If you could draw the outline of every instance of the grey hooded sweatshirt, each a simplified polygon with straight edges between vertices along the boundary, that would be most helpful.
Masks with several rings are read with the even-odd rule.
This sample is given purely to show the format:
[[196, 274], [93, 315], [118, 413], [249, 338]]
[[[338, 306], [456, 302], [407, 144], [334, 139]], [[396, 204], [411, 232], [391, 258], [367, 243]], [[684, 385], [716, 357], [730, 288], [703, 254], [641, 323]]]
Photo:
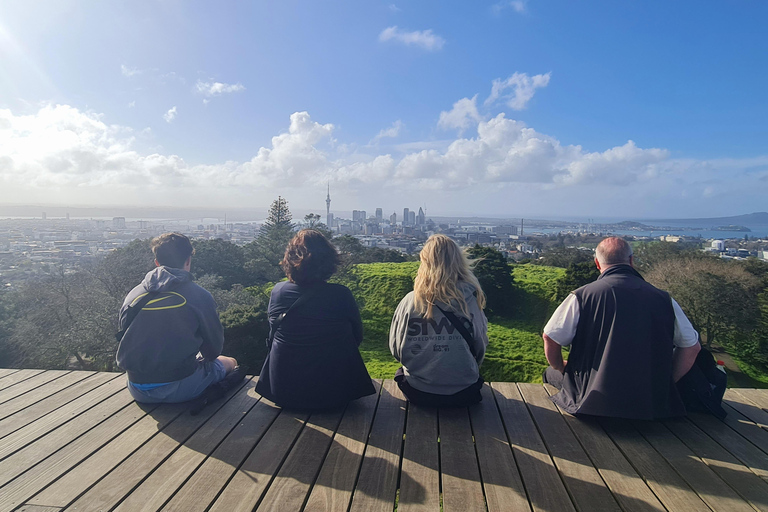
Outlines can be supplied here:
[[[429, 320], [422, 318], [414, 306], [414, 291], [407, 294], [399, 304], [394, 314], [389, 334], [389, 344], [391, 352], [396, 359], [402, 363], [404, 373], [410, 385], [418, 390], [435, 394], [450, 395], [458, 392], [475, 383], [479, 377], [479, 367], [483, 360], [488, 342], [486, 317], [477, 302], [474, 285], [459, 281], [458, 288], [462, 291], [470, 313], [473, 326], [474, 350], [477, 358], [473, 357], [466, 340], [437, 307], [433, 309], [433, 318]], [[439, 308], [450, 310], [459, 317], [464, 316], [457, 306], [438, 303]]]
[[141, 284], [135, 287], [127, 296], [120, 310], [118, 331], [124, 328], [128, 306], [135, 303], [148, 292], [159, 292], [158, 296], [149, 302], [136, 316], [126, 332], [118, 348], [116, 359], [118, 365], [126, 371], [131, 382], [142, 384], [166, 383], [181, 380], [193, 374], [197, 367], [196, 356], [199, 351], [206, 360], [213, 360], [221, 354], [224, 339], [223, 330], [216, 309], [216, 304], [210, 293], [195, 283], [190, 273], [182, 269], [161, 266], [148, 273]]

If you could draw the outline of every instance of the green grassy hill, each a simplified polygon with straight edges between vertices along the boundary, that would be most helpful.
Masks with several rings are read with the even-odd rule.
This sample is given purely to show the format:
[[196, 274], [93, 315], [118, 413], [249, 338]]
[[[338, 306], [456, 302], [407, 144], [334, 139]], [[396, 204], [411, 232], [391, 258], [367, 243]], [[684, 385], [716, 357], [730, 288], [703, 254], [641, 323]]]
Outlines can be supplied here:
[[[489, 319], [489, 334], [490, 344], [481, 371], [484, 378], [489, 381], [540, 382], [542, 373], [546, 365], [540, 334], [544, 324], [556, 305], [554, 301], [558, 280], [564, 276], [564, 269], [529, 265], [517, 265], [511, 270], [515, 281], [514, 300], [514, 314], [509, 318], [494, 317]], [[388, 332], [394, 310], [403, 296], [412, 290], [414, 278], [418, 268], [418, 262], [401, 263], [378, 263], [357, 265], [337, 281], [349, 287], [358, 301], [364, 325], [364, 340], [360, 349], [371, 376], [375, 378], [392, 378], [399, 365], [390, 354], [388, 347]]]

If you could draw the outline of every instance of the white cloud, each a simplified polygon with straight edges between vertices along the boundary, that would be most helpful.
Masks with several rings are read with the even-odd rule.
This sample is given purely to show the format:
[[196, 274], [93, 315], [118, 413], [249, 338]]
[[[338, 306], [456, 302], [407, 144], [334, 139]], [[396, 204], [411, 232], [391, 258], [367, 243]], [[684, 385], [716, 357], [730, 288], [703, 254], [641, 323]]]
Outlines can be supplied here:
[[136, 104], [136, 101], [134, 100], [130, 102], [127, 105], [128, 108], [134, 108]]
[[445, 43], [445, 39], [433, 33], [431, 29], [420, 31], [409, 32], [399, 29], [396, 25], [385, 29], [379, 34], [379, 42], [395, 41], [410, 46], [419, 46], [426, 50], [431, 51], [441, 50]]
[[139, 74], [143, 73], [143, 71], [136, 68], [131, 68], [123, 64], [122, 66], [121, 64], [121, 72], [124, 76], [128, 77], [132, 77]]
[[[335, 125], [315, 123], [307, 112], [292, 113], [287, 130], [275, 136], [244, 163], [229, 161], [205, 165], [188, 164], [180, 155], [138, 151], [133, 147], [135, 139], [152, 138], [152, 131], [137, 131], [106, 123], [103, 115], [85, 112], [66, 105], [48, 106], [31, 115], [15, 115], [9, 110], [0, 108], [0, 201], [72, 201], [91, 202], [159, 201], [186, 203], [191, 196], [230, 205], [252, 205], [254, 193], [263, 199], [290, 189], [292, 197], [308, 197], [330, 180], [356, 197], [381, 198], [383, 193], [404, 202], [407, 194], [430, 194], [436, 205], [453, 193], [464, 211], [478, 211], [479, 206], [501, 209], [509, 200], [501, 191], [517, 191], [516, 198], [536, 208], [556, 208], [561, 212], [580, 204], [580, 210], [594, 212], [597, 206], [625, 211], [627, 216], [653, 208], [675, 209], [682, 200], [698, 206], [706, 194], [718, 193], [717, 198], [757, 197], [760, 202], [768, 191], [768, 157], [711, 160], [671, 159], [667, 149], [642, 148], [632, 141], [600, 151], [586, 151], [578, 145], [567, 145], [501, 113], [487, 120], [476, 121], [476, 136], [443, 141], [413, 142], [401, 145], [397, 155], [381, 154], [372, 146], [345, 151], [333, 140]], [[160, 193], [169, 187], [179, 192], [176, 200]], [[396, 122], [389, 130], [401, 131]]]
[[397, 120], [390, 127], [386, 129], [382, 129], [374, 138], [370, 143], [372, 145], [377, 143], [383, 138], [395, 138], [399, 136], [400, 132], [404, 125], [401, 120]]
[[171, 123], [175, 118], [177, 114], [177, 108], [178, 107], [174, 106], [166, 112], [163, 117], [164, 119], [167, 123]]
[[541, 74], [530, 77], [525, 73], [516, 73], [505, 80], [497, 79], [493, 81], [491, 94], [484, 104], [488, 106], [500, 100], [504, 101], [508, 106], [515, 110], [520, 110], [525, 109], [528, 103], [534, 96], [536, 89], [546, 87], [551, 77], [551, 73]]
[[475, 126], [483, 119], [478, 112], [476, 101], [477, 95], [472, 98], [464, 98], [454, 103], [453, 107], [449, 112], [443, 111], [439, 115], [438, 127], [442, 129], [457, 129], [462, 133], [471, 126]]
[[402, 10], [394, 4], [389, 4], [389, 6], [388, 7], [391, 12], [396, 13], [401, 12]]
[[216, 82], [204, 82], [199, 79], [195, 86], [195, 91], [208, 97], [218, 96], [222, 94], [245, 91], [245, 87], [241, 83], [231, 84]]

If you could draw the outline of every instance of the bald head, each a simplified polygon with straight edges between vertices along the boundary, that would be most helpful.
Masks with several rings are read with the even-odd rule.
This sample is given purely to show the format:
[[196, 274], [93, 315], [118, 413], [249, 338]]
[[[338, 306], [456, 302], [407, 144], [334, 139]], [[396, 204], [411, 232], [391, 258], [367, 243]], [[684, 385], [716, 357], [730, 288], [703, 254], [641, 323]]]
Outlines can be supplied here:
[[601, 241], [596, 250], [596, 259], [598, 263], [598, 268], [602, 271], [610, 266], [620, 264], [631, 264], [632, 248], [626, 241], [621, 238], [615, 237], [610, 237]]

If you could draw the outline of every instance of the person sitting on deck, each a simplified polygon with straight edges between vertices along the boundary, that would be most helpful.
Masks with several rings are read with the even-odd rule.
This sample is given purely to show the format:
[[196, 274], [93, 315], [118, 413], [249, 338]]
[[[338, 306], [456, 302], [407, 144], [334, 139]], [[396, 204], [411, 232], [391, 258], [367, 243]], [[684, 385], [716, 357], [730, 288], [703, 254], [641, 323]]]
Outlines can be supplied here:
[[[128, 373], [128, 390], [136, 401], [145, 403], [182, 402], [196, 398], [210, 385], [221, 380], [237, 367], [236, 359], [221, 355], [224, 337], [214, 300], [210, 293], [195, 283], [190, 272], [193, 248], [187, 236], [176, 233], [166, 233], [152, 240], [151, 247], [155, 257], [156, 268], [148, 273], [141, 284], [137, 285], [126, 297], [120, 311], [118, 328], [122, 334], [116, 357], [117, 364]], [[131, 322], [130, 307], [139, 305], [143, 301], [147, 301]]]
[[465, 406], [481, 401], [482, 379], [478, 373], [488, 345], [487, 320], [482, 310], [485, 305], [485, 296], [477, 279], [471, 271], [467, 258], [455, 242], [445, 235], [437, 234], [429, 238], [420, 253], [420, 263], [413, 290], [402, 299], [393, 316], [389, 336], [390, 351], [403, 366], [398, 370], [395, 379], [403, 394], [414, 404], [437, 406]]
[[[572, 292], [557, 309], [544, 328], [543, 338], [546, 357], [550, 365], [544, 372], [543, 381], [561, 389], [552, 397], [552, 401], [569, 413], [651, 420], [659, 418], [685, 415], [686, 411], [675, 384], [692, 366], [700, 349], [698, 335], [676, 301], [667, 293], [648, 284], [634, 268], [631, 246], [621, 238], [610, 237], [603, 240], [596, 249], [595, 264], [601, 273], [597, 280]], [[561, 351], [562, 346], [571, 346], [568, 360], [564, 362]]]
[[281, 265], [289, 280], [278, 283], [272, 290], [268, 307], [270, 330], [270, 347], [256, 386], [256, 392], [283, 407], [313, 410], [340, 407], [355, 399], [376, 393], [358, 348], [363, 338], [363, 326], [357, 304], [350, 290], [343, 285], [327, 283], [338, 267], [339, 257], [335, 247], [317, 230], [305, 229], [298, 232], [288, 245]]

